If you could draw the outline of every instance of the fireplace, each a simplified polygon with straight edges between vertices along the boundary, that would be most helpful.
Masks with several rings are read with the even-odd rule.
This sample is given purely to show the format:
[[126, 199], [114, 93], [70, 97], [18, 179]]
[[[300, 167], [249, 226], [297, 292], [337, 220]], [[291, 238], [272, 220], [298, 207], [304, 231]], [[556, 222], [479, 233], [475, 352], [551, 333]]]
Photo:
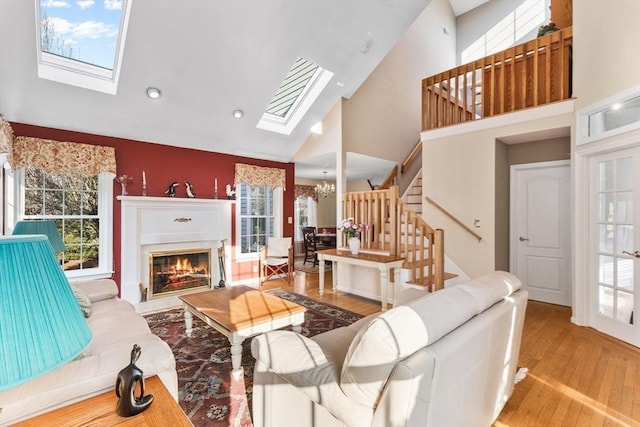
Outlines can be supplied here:
[[[143, 313], [160, 310], [182, 304], [178, 297], [181, 293], [205, 290], [212, 284], [217, 284], [221, 278], [216, 255], [223, 242], [231, 242], [232, 232], [232, 207], [236, 201], [221, 199], [208, 199], [137, 196], [116, 196], [121, 203], [121, 297], [135, 305], [138, 312]], [[153, 274], [153, 254], [163, 255], [169, 257], [176, 255], [178, 251], [184, 254], [204, 252], [209, 265], [205, 273], [191, 273], [202, 274], [209, 277], [192, 277], [194, 281], [185, 285], [179, 292], [175, 282], [170, 286], [161, 286], [159, 281], [155, 287], [157, 292], [153, 294], [154, 289], [153, 280], [158, 274]], [[226, 244], [225, 249], [225, 264], [230, 265], [231, 245]], [[176, 265], [177, 260], [163, 260], [165, 269], [171, 264]], [[197, 259], [190, 261], [192, 267], [202, 261]], [[226, 277], [227, 283], [231, 283], [233, 279], [228, 272]], [[162, 269], [163, 263], [158, 268]]]
[[188, 250], [181, 250], [154, 252], [149, 252], [149, 267], [150, 277], [148, 290], [150, 299], [205, 290], [211, 288], [211, 249], [190, 249]]

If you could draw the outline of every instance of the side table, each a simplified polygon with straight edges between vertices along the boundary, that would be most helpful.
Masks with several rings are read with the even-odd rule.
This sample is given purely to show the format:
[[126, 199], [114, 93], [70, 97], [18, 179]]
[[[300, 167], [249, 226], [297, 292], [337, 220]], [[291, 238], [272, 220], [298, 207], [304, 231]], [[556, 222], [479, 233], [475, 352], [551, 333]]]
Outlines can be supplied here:
[[[194, 427], [191, 422], [157, 376], [145, 379], [145, 394], [153, 394], [155, 400], [144, 412], [131, 417], [119, 417], [115, 411], [118, 398], [113, 390], [75, 403], [35, 417], [17, 424], [14, 426], [28, 427], [32, 426], [63, 427], [108, 426], [150, 426]], [[140, 394], [136, 390], [136, 395]]]

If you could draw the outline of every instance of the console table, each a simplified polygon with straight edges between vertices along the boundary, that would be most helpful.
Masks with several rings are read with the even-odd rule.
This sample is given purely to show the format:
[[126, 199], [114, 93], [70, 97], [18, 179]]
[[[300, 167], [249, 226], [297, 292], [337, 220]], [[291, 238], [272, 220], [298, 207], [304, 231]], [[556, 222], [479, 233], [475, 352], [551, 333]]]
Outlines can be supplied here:
[[332, 289], [335, 293], [337, 289], [337, 279], [336, 268], [337, 264], [341, 263], [378, 269], [380, 273], [381, 299], [382, 311], [387, 309], [389, 277], [389, 270], [394, 269], [394, 283], [399, 283], [400, 277], [400, 269], [404, 261], [402, 257], [383, 254], [378, 253], [360, 252], [356, 255], [352, 254], [349, 249], [330, 249], [317, 252], [319, 263], [319, 292], [321, 296], [324, 294], [324, 279], [325, 267], [324, 260], [332, 261], [334, 273], [332, 275]]

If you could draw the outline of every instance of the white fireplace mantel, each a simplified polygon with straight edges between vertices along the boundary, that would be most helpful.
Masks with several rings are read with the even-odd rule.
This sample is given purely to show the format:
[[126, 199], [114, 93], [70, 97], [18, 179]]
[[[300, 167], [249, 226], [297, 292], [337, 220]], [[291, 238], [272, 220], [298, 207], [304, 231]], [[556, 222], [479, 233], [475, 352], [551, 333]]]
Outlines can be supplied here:
[[[160, 250], [201, 249], [211, 249], [212, 259], [210, 260], [212, 284], [217, 284], [220, 278], [217, 257], [217, 249], [225, 241], [226, 255], [226, 265], [230, 266], [229, 259], [232, 227], [231, 222], [231, 210], [232, 200], [134, 196], [118, 196], [117, 200], [121, 201], [121, 297], [135, 304], [138, 311], [148, 311], [179, 304], [177, 297], [164, 297], [142, 303], [140, 287], [149, 288], [149, 253]], [[231, 282], [229, 266], [227, 272], [227, 282]]]

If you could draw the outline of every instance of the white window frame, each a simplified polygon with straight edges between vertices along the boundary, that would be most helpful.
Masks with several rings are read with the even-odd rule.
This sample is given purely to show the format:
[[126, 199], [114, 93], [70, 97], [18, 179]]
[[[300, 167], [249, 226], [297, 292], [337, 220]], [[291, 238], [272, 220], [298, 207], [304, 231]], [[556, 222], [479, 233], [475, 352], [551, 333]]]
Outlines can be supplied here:
[[[236, 229], [235, 233], [236, 239], [236, 261], [246, 261], [257, 260], [259, 256], [259, 252], [246, 253], [242, 253], [241, 240], [242, 237], [241, 232], [241, 187], [239, 184], [236, 188], [238, 192], [236, 195]], [[277, 187], [273, 189], [273, 206], [274, 228], [273, 226], [274, 237], [282, 237], [283, 232], [282, 228], [283, 216], [283, 187]]]
[[38, 72], [38, 77], [44, 79], [114, 95], [116, 95], [117, 91], [131, 7], [132, 0], [123, 0], [122, 14], [114, 62], [112, 70], [49, 53], [41, 51], [41, 41], [40, 4], [39, 0], [35, 0], [36, 45]]
[[[113, 267], [113, 180], [115, 175], [111, 173], [100, 173], [98, 177], [98, 216], [100, 224], [99, 249], [99, 264], [97, 268], [65, 271], [65, 275], [70, 281], [77, 280], [86, 280], [102, 278], [111, 278], [114, 272]], [[24, 195], [24, 168], [13, 171], [5, 164], [6, 192], [4, 208], [5, 216], [5, 228], [6, 234], [12, 234], [16, 222], [23, 219], [25, 202]]]
[[640, 129], [640, 119], [626, 125], [616, 128], [590, 135], [589, 123], [590, 117], [603, 111], [613, 109], [615, 104], [619, 104], [636, 97], [640, 96], [640, 85], [638, 85], [600, 101], [582, 109], [576, 113], [576, 121], [577, 125], [576, 138], [576, 146], [580, 146]]

